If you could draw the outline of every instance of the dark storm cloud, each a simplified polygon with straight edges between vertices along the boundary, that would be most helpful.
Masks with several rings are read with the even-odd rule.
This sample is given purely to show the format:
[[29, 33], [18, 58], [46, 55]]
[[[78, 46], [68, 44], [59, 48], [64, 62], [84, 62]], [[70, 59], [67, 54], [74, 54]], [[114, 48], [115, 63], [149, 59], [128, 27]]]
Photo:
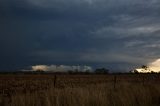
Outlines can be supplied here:
[[1, 69], [15, 69], [20, 68], [26, 66], [40, 64], [68, 64], [73, 65], [82, 64], [97, 66], [111, 66], [123, 69], [130, 68], [135, 66], [143, 64], [147, 64], [152, 61], [159, 58], [160, 54], [158, 50], [160, 47], [159, 37], [160, 31], [160, 27], [159, 20], [160, 16], [158, 12], [160, 9], [160, 1], [156, 0], [94, 0], [25, 0], [0, 0], [0, 44], [1, 50], [0, 54], [1, 62]]

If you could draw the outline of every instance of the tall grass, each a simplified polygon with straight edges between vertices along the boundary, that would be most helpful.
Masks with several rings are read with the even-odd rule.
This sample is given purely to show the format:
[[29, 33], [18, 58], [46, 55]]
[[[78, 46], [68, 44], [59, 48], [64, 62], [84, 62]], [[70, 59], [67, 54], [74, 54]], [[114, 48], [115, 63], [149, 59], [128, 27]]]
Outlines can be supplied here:
[[[132, 78], [126, 78], [126, 81], [124, 76], [117, 77], [116, 86], [114, 82], [115, 82], [114, 77], [98, 76], [95, 77], [97, 78], [91, 78], [96, 76], [83, 76], [74, 77], [65, 76], [65, 77], [57, 79], [57, 84], [60, 84], [55, 87], [54, 85], [54, 81], [52, 79], [53, 83], [48, 87], [49, 88], [36, 90], [32, 92], [28, 92], [22, 93], [18, 92], [11, 95], [8, 99], [1, 96], [0, 106], [160, 106], [160, 83], [153, 83], [156, 81], [150, 82], [152, 83], [137, 81], [139, 80], [133, 81], [129, 81], [129, 79], [131, 80]], [[64, 78], [66, 80], [61, 80]], [[133, 78], [136, 79], [134, 76]], [[137, 77], [140, 78], [142, 77]]]

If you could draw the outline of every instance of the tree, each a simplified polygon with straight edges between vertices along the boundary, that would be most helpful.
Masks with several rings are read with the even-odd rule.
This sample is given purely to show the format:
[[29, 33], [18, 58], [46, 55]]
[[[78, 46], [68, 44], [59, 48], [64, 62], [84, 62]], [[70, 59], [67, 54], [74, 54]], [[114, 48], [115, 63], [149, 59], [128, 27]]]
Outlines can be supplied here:
[[97, 74], [108, 74], [109, 72], [109, 70], [104, 68], [98, 68], [100, 69], [96, 69], [95, 72]]
[[148, 66], [144, 65], [142, 65], [141, 68], [147, 70], [148, 68]]

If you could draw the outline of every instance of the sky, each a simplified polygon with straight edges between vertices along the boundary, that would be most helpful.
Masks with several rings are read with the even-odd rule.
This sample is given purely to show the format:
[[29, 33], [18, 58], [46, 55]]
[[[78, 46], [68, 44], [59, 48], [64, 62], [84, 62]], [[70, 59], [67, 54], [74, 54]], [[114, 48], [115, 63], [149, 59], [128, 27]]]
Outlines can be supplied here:
[[0, 0], [0, 66], [0, 70], [16, 70], [36, 65], [84, 65], [91, 66], [95, 68], [102, 67], [108, 68], [112, 70], [121, 70], [123, 71], [132, 69], [139, 66], [154, 63], [160, 56], [160, 19], [160, 0]]

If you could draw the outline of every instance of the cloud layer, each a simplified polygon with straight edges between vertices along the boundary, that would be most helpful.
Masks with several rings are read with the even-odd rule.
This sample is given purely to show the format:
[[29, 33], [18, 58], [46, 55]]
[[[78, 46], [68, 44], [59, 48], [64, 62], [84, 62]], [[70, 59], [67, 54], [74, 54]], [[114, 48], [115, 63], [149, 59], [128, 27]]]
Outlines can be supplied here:
[[140, 66], [143, 64], [148, 64], [154, 61], [160, 57], [160, 35], [160, 16], [159, 12], [160, 8], [160, 0], [88, 0], [21, 0], [0, 0], [0, 46], [1, 50], [0, 55], [1, 60], [0, 69], [3, 70], [17, 69], [35, 64], [65, 64], [69, 65], [78, 64], [86, 64], [95, 67], [109, 67], [115, 70], [121, 70], [130, 69], [134, 67]]
[[[43, 71], [58, 72], [66, 72], [71, 71], [75, 72], [73, 71], [84, 72], [88, 72], [86, 71], [90, 72], [93, 71], [92, 67], [88, 66], [74, 66], [62, 65], [56, 66], [58, 65], [34, 65], [36, 66], [31, 66], [31, 70], [29, 71]], [[27, 71], [26, 69], [25, 71]]]

